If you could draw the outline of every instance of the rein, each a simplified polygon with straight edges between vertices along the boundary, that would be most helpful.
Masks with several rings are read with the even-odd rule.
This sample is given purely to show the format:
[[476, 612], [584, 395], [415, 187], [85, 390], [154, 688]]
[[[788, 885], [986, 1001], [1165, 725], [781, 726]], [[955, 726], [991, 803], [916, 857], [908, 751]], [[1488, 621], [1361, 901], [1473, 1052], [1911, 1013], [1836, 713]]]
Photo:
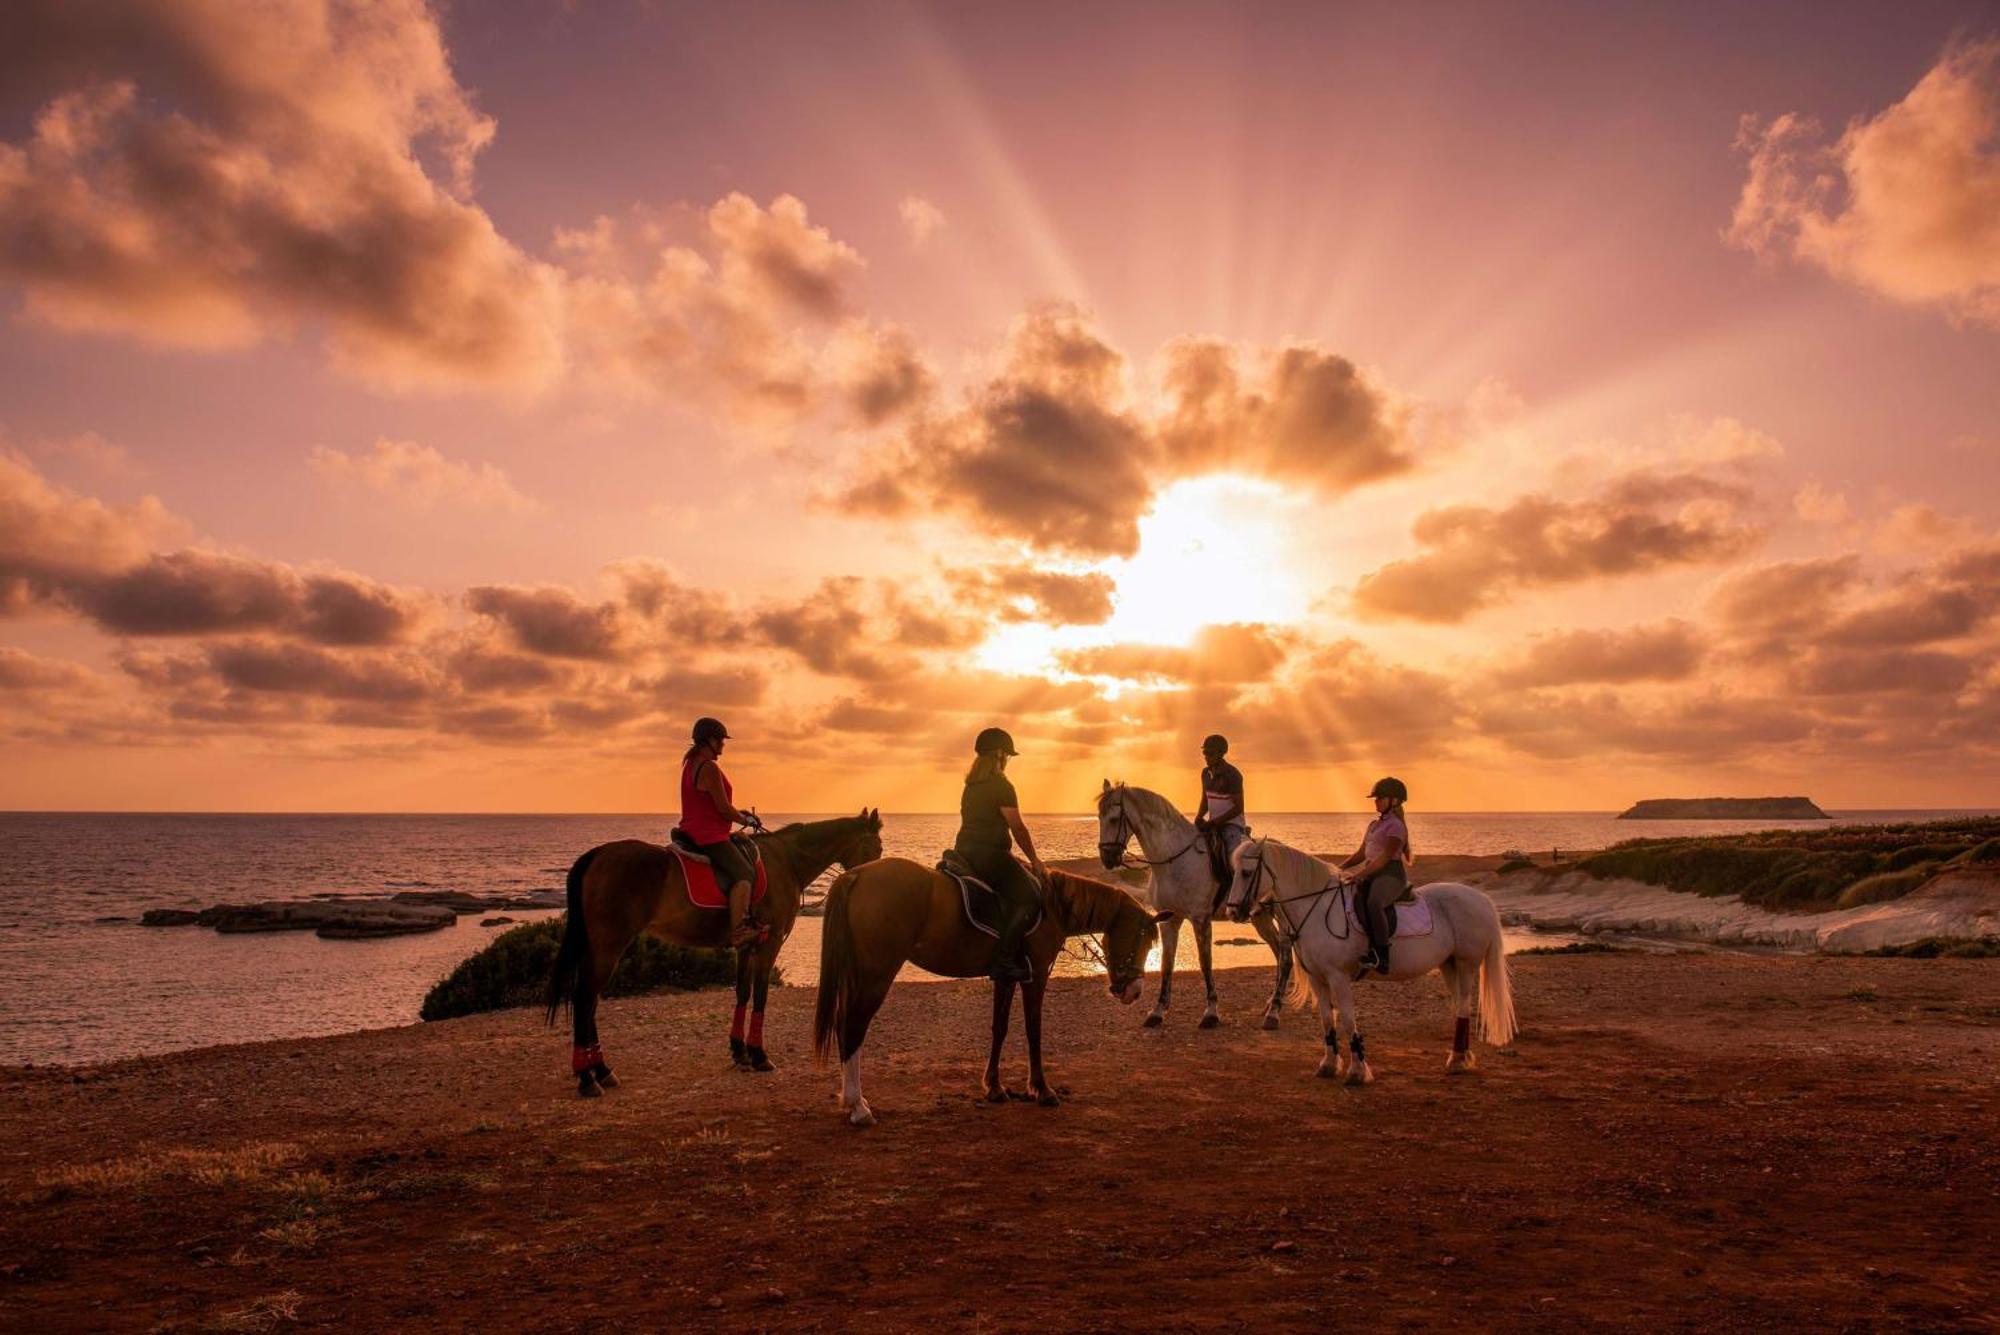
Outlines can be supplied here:
[[[1294, 925], [1291, 915], [1282, 905], [1303, 900], [1316, 902], [1328, 894], [1337, 891], [1341, 898], [1344, 920], [1349, 883], [1336, 875], [1318, 889], [1282, 897], [1275, 893], [1276, 879], [1274, 875], [1274, 892], [1260, 900], [1257, 891], [1266, 871], [1266, 839], [1257, 839], [1257, 866], [1245, 903], [1268, 903], [1273, 907], [1275, 920], [1282, 925], [1284, 938], [1288, 944], [1296, 944], [1303, 929], [1301, 925]], [[1304, 916], [1304, 921], [1310, 921], [1311, 912], [1310, 907]]]

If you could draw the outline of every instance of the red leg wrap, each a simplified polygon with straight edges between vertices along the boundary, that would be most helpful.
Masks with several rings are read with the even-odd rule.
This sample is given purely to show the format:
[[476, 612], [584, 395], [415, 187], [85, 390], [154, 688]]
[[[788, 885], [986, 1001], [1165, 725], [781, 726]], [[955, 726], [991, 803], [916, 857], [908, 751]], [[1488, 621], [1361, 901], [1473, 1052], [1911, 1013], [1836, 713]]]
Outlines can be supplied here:
[[748, 1008], [747, 1004], [739, 1004], [735, 1009], [730, 1035], [733, 1040], [741, 1041], [745, 1035], [746, 1015]]
[[584, 1046], [578, 1044], [572, 1048], [572, 1074], [580, 1074], [603, 1061], [601, 1046], [595, 1045]]
[[758, 1010], [751, 1015], [748, 1037], [748, 1044], [753, 1047], [761, 1047], [763, 1042], [764, 1011]]

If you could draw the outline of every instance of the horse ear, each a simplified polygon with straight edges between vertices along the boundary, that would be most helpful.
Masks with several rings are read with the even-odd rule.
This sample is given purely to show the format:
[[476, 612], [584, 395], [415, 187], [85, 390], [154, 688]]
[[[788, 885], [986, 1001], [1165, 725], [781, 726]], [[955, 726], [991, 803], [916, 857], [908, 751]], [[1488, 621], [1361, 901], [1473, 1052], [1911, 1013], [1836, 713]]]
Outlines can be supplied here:
[[1102, 791], [1108, 793], [1111, 789], [1112, 786], [1110, 780], [1107, 778], [1103, 780], [1103, 786]]

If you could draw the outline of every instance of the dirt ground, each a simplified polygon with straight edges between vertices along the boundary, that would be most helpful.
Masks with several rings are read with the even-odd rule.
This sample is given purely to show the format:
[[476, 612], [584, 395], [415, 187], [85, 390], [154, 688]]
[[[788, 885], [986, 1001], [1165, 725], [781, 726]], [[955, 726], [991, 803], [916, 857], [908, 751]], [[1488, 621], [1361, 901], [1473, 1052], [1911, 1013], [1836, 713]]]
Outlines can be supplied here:
[[[1198, 1032], [1199, 987], [1184, 976], [1167, 1027], [1148, 1033], [1093, 980], [1059, 980], [1051, 995], [1049, 1060], [1063, 1108], [975, 1102], [990, 1001], [982, 984], [900, 987], [870, 1035], [873, 1130], [848, 1128], [807, 1052], [811, 994], [787, 988], [774, 995], [769, 1038], [778, 1073], [737, 1074], [724, 1052], [729, 997], [717, 992], [606, 1003], [602, 1031], [623, 1087], [592, 1103], [573, 1097], [564, 1036], [525, 1011], [320, 1040], [213, 1049], [86, 1070], [0, 1072], [0, 1327], [11, 1329], [883, 1329], [1218, 1330], [1318, 1328], [1994, 1329], [2000, 1215], [2000, 967], [1982, 962], [1618, 954], [1514, 959], [1523, 1037], [1467, 1078], [1442, 1071], [1450, 1024], [1437, 984], [1364, 986], [1360, 1005], [1378, 1082], [1359, 1090], [1312, 1078], [1320, 1046], [1309, 1015], [1292, 1011], [1277, 1034], [1255, 1029], [1267, 971], [1223, 974], [1224, 1027]], [[1017, 1021], [1008, 1078], [1023, 1081]]]

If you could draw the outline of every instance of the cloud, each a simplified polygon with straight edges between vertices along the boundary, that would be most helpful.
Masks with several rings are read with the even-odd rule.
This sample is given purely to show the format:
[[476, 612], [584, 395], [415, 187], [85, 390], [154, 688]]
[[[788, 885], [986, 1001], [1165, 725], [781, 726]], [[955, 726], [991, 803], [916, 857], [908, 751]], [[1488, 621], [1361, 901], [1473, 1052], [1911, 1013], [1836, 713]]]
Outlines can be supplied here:
[[841, 329], [828, 344], [823, 357], [827, 375], [839, 389], [851, 417], [864, 426], [877, 427], [926, 403], [936, 392], [936, 376], [906, 331], [855, 322]]
[[1790, 635], [1825, 623], [1846, 594], [1861, 584], [1860, 558], [1852, 554], [1837, 556], [1774, 563], [1730, 575], [1718, 584], [1707, 601], [1710, 613], [1725, 631], [1740, 636]]
[[1965, 657], [1944, 652], [1897, 647], [1890, 649], [1816, 649], [1796, 664], [1790, 675], [1793, 688], [1807, 695], [1849, 695], [1894, 692], [1916, 692], [1948, 699], [1971, 679], [1974, 665]]
[[1115, 580], [1103, 572], [1072, 573], [1041, 568], [1025, 562], [983, 568], [948, 570], [944, 575], [961, 603], [977, 612], [993, 615], [1003, 622], [1033, 621], [1048, 625], [1097, 625], [1109, 620], [1114, 611]]
[[1058, 660], [1065, 670], [1085, 675], [1110, 677], [1139, 682], [1154, 681], [1194, 684], [1243, 685], [1267, 679], [1287, 658], [1289, 636], [1277, 628], [1258, 624], [1222, 624], [1202, 626], [1184, 647], [1126, 643], [1072, 650], [1060, 654]]
[[1320, 765], [1367, 761], [1386, 767], [1419, 754], [1438, 755], [1449, 751], [1462, 733], [1458, 721], [1462, 708], [1453, 684], [1441, 674], [1386, 661], [1354, 639], [1346, 639], [1318, 649], [1272, 686], [1189, 708], [1164, 697], [1154, 707], [1168, 713], [1182, 750], [1191, 753], [1199, 735], [1218, 730], [1230, 737], [1232, 753], [1261, 764]]
[[1764, 256], [1784, 256], [1817, 267], [1842, 280], [1904, 304], [1936, 307], [1957, 321], [2000, 327], [2000, 38], [1954, 44], [1903, 99], [1873, 117], [1856, 118], [1832, 144], [1824, 143], [1816, 122], [1789, 112], [1767, 122], [1745, 116], [1736, 143], [1750, 164], [1726, 237], [1733, 244]]
[[968, 394], [962, 408], [943, 415], [927, 415], [910, 427], [901, 444], [845, 490], [840, 503], [849, 510], [880, 515], [904, 515], [921, 503], [959, 512], [985, 533], [1022, 540], [1037, 548], [1090, 556], [1131, 555], [1138, 547], [1137, 521], [1151, 493], [1149, 434], [1124, 405], [1124, 360], [1073, 307], [1055, 304], [1022, 317], [1009, 335], [1003, 372]]
[[433, 13], [419, 0], [360, 5], [288, 0], [250, 6], [161, 5], [122, 0], [85, 7], [49, 0], [8, 6], [9, 67], [67, 84], [41, 107], [27, 140], [0, 146], [0, 276], [23, 287], [29, 314], [61, 327], [128, 334], [183, 347], [239, 346], [317, 325], [339, 364], [384, 383], [546, 384], [561, 370], [559, 276], [506, 241], [468, 196], [474, 161], [495, 131], [455, 80]]
[[356, 487], [387, 497], [418, 511], [430, 511], [443, 504], [521, 514], [535, 509], [535, 503], [516, 488], [504, 471], [490, 463], [473, 463], [451, 460], [433, 447], [381, 438], [368, 452], [351, 454], [316, 445], [307, 457], [311, 471], [337, 485]]
[[1526, 590], [1642, 573], [1656, 569], [1729, 560], [1745, 553], [1762, 541], [1763, 531], [1743, 518], [1752, 500], [1748, 489], [1699, 474], [1640, 470], [1613, 480], [1592, 499], [1571, 502], [1542, 494], [1525, 495], [1501, 507], [1467, 504], [1434, 509], [1419, 516], [1411, 529], [1421, 552], [1370, 572], [1356, 586], [1353, 605], [1363, 616], [1453, 623]]
[[465, 606], [475, 614], [491, 618], [504, 628], [517, 647], [531, 653], [558, 658], [604, 661], [618, 658], [625, 652], [625, 626], [617, 603], [587, 603], [570, 590], [555, 586], [534, 587], [483, 585], [466, 590]]
[[946, 218], [942, 210], [929, 200], [917, 195], [907, 195], [900, 202], [898, 208], [899, 217], [912, 244], [921, 247], [945, 226]]
[[1305, 484], [1334, 495], [1409, 470], [1415, 462], [1410, 451], [1411, 411], [1348, 359], [1309, 345], [1292, 345], [1256, 354], [1215, 340], [1183, 339], [1167, 345], [1163, 381], [1169, 405], [1158, 427], [1165, 465], [1180, 477], [1219, 471], [1246, 472]]
[[131, 507], [113, 507], [54, 484], [24, 458], [0, 450], [0, 614], [23, 609], [77, 583], [92, 580], [142, 561], [158, 543], [186, 539], [187, 527], [151, 496]]
[[32, 692], [88, 689], [97, 685], [97, 674], [80, 664], [42, 657], [14, 647], [0, 646], [0, 692]]
[[1612, 630], [1580, 630], [1552, 633], [1535, 638], [1524, 652], [1490, 674], [1494, 684], [1507, 689], [1536, 688], [1591, 682], [1673, 681], [1687, 678], [1701, 665], [1705, 650], [1699, 631], [1686, 621], [1671, 619], [1655, 625]]

